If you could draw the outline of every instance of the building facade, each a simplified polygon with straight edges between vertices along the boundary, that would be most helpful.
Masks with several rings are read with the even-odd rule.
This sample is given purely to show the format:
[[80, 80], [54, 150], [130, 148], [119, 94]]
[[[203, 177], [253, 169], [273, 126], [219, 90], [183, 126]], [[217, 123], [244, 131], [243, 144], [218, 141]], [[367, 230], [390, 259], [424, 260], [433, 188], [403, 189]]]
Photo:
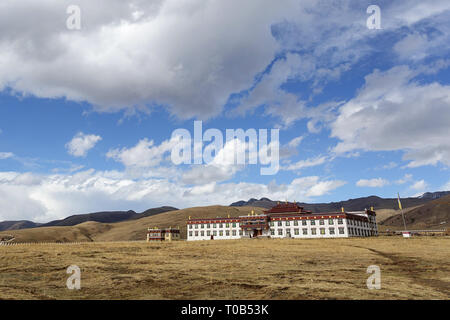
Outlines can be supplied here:
[[187, 222], [187, 241], [197, 240], [234, 239], [260, 237], [277, 238], [328, 238], [361, 237], [378, 236], [376, 220], [376, 214], [373, 209], [355, 212], [345, 212], [343, 208], [341, 212], [319, 213], [313, 213], [306, 211], [295, 203], [280, 203], [271, 209], [266, 211], [262, 214], [258, 214], [252, 213], [246, 216], [241, 216], [232, 218], [190, 219]]
[[166, 228], [162, 229], [158, 228], [148, 228], [147, 235], [147, 242], [156, 241], [169, 241], [180, 240], [180, 230], [177, 228]]

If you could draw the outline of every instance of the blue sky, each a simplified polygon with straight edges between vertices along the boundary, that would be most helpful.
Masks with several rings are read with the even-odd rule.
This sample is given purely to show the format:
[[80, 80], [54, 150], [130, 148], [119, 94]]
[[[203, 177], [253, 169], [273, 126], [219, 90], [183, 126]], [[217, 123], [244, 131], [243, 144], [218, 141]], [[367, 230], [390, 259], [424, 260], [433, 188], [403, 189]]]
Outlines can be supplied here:
[[[0, 15], [0, 65], [0, 221], [25, 219], [45, 221], [83, 212], [132, 209], [138, 211], [161, 205], [184, 207], [231, 203], [243, 199], [264, 197], [310, 202], [330, 202], [371, 195], [386, 197], [417, 196], [427, 191], [450, 190], [450, 44], [450, 4], [446, 1], [380, 1], [376, 3], [361, 1], [287, 1], [281, 6], [272, 1], [229, 2], [209, 1], [108, 1], [108, 11], [88, 1], [51, 1], [41, 4], [21, 0], [4, 2]], [[225, 134], [226, 129], [280, 129], [280, 170], [274, 175], [260, 175], [260, 164], [242, 166], [217, 164], [175, 165], [169, 160], [174, 129], [183, 128], [193, 133], [194, 120], [203, 120], [203, 129], [216, 128]], [[70, 3], [80, 7], [81, 30], [68, 30], [66, 9]], [[381, 11], [381, 29], [368, 29], [366, 22], [370, 15], [365, 11], [370, 4], [377, 4]]]

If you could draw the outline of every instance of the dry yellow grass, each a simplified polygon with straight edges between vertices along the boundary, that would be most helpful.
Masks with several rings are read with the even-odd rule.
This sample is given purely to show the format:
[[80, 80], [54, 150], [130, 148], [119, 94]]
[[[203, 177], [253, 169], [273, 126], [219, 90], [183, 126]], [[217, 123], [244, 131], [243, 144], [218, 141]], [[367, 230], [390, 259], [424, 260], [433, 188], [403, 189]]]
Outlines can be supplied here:
[[[0, 298], [5, 299], [257, 299], [450, 299], [450, 237], [441, 237], [404, 239], [397, 237], [297, 240], [291, 239], [232, 240], [193, 242], [184, 241], [168, 243], [122, 242], [71, 244], [0, 246]], [[74, 264], [81, 268], [81, 290], [67, 290], [66, 285], [66, 267]], [[381, 269], [381, 290], [368, 290], [366, 286], [368, 265], [378, 265]]]

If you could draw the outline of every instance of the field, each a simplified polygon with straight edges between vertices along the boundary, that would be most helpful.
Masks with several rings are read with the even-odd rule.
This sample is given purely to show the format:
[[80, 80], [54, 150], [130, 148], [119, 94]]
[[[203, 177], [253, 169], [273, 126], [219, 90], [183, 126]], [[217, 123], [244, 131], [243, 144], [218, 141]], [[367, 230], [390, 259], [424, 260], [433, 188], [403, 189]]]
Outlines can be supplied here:
[[[44, 244], [0, 246], [0, 299], [450, 299], [450, 237], [421, 237], [406, 239], [395, 237], [374, 238], [293, 240], [289, 239], [228, 240], [220, 241], [156, 243], [134, 242], [88, 242], [80, 244]], [[71, 265], [78, 265], [81, 269], [81, 290], [66, 289], [67, 268]], [[381, 290], [369, 290], [365, 284], [369, 275], [366, 271], [369, 265], [378, 265], [381, 270]]]

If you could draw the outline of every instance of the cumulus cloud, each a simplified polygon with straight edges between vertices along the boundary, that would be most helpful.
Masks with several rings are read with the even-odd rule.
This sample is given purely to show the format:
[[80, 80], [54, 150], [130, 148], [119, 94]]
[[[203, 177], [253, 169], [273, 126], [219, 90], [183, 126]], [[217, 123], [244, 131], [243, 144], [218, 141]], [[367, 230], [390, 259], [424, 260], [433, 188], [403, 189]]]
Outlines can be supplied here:
[[[205, 118], [219, 115], [231, 94], [251, 89], [239, 108], [243, 112], [265, 103], [267, 114], [279, 117], [287, 125], [302, 117], [312, 117], [304, 107], [310, 97], [298, 97], [279, 89], [287, 80], [311, 81], [312, 95], [320, 92], [328, 81], [335, 81], [355, 63], [378, 48], [371, 48], [367, 39], [376, 35], [365, 24], [365, 10], [367, 6], [354, 4], [352, 0], [328, 1], [303, 1], [287, 0], [282, 3], [270, 0], [252, 1], [232, 1], [124, 0], [75, 1], [81, 10], [81, 30], [73, 31], [66, 27], [66, 8], [74, 3], [68, 0], [48, 0], [39, 2], [28, 0], [2, 0], [0, 10], [0, 90], [11, 88], [14, 93], [45, 98], [64, 98], [75, 101], [88, 101], [98, 111], [116, 111], [125, 109], [132, 113], [137, 110], [147, 111], [156, 105], [164, 107], [180, 118], [200, 117]], [[383, 32], [398, 30], [429, 18], [428, 24], [443, 34], [448, 34], [444, 28], [449, 17], [444, 14], [450, 6], [447, 0], [428, 2], [413, 0], [384, 4], [383, 12]], [[259, 74], [268, 68], [280, 52], [291, 52], [272, 66], [270, 72], [259, 82], [254, 84]], [[401, 56], [412, 44], [411, 37], [407, 37], [395, 48]], [[309, 124], [310, 130], [318, 130], [317, 120]], [[434, 43], [449, 43], [439, 38]]]
[[84, 157], [87, 155], [88, 151], [92, 149], [102, 138], [100, 136], [91, 134], [85, 134], [80, 132], [75, 135], [71, 141], [66, 144], [66, 148], [68, 153], [76, 157]]
[[361, 179], [355, 184], [359, 187], [381, 187], [385, 186], [389, 184], [389, 181], [381, 178], [375, 178], [373, 179]]
[[295, 7], [295, 1], [285, 1], [283, 5], [269, 0], [243, 2], [234, 0], [228, 1], [213, 1], [195, 0], [191, 1], [165, 0], [146, 1], [136, 0], [102, 0], [95, 2], [85, 0], [75, 1], [81, 10], [81, 30], [74, 31], [66, 29], [66, 9], [73, 1], [48, 0], [42, 2], [5, 0], [0, 6], [0, 88], [11, 87], [14, 91], [46, 98], [64, 97], [76, 101], [88, 101], [99, 111], [115, 111], [123, 109], [144, 109], [155, 104], [166, 106], [170, 112], [181, 118], [214, 116], [221, 111], [230, 94], [250, 85], [254, 76], [269, 64], [279, 46], [271, 33], [270, 26], [288, 16], [291, 9]]
[[120, 162], [127, 167], [138, 167], [142, 168], [158, 166], [164, 159], [165, 154], [172, 150], [176, 143], [176, 140], [172, 139], [163, 141], [160, 145], [155, 145], [153, 140], [149, 140], [145, 138], [137, 142], [136, 146], [130, 148], [114, 149], [110, 150], [106, 155], [108, 157]]
[[386, 151], [397, 150], [405, 150], [403, 160], [409, 160], [408, 167], [416, 167], [424, 165], [435, 165], [440, 162], [446, 165], [450, 165], [450, 141], [447, 137], [450, 120], [450, 86], [440, 84], [436, 82], [425, 84], [414, 81], [417, 72], [406, 66], [398, 66], [384, 72], [376, 70], [365, 78], [365, 84], [360, 90], [357, 96], [340, 107], [337, 119], [331, 123], [331, 136], [341, 140], [333, 150], [338, 153], [343, 153], [356, 150]]

